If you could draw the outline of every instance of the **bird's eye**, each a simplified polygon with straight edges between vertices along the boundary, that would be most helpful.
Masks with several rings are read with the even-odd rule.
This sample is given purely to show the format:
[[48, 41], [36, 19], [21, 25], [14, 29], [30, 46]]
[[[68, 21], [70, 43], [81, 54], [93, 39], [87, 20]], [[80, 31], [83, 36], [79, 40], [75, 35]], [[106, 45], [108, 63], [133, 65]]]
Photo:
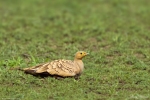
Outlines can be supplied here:
[[81, 55], [83, 54], [81, 53], [80, 53]]

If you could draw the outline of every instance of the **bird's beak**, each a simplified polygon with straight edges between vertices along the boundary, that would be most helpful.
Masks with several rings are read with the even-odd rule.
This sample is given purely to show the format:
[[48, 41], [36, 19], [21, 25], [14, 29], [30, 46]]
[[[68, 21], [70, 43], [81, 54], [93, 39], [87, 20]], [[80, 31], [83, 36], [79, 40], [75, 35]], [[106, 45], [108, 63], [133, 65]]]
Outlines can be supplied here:
[[86, 53], [86, 55], [89, 55], [89, 53]]

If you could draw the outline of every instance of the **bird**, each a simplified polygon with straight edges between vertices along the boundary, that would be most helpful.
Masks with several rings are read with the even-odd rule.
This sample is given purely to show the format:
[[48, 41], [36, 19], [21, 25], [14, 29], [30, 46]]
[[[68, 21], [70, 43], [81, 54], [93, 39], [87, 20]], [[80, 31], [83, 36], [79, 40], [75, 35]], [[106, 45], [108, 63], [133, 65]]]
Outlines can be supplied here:
[[90, 53], [88, 53], [84, 51], [79, 51], [75, 53], [75, 55], [74, 60], [66, 60], [64, 59], [54, 60], [50, 62], [43, 63], [32, 67], [26, 68], [23, 69], [24, 72], [28, 74], [34, 75], [34, 76], [38, 75], [42, 76], [40, 75], [56, 76], [66, 78], [64, 77], [69, 77], [80, 76], [82, 73], [84, 69], [84, 64], [82, 60], [83, 58], [89, 54]]

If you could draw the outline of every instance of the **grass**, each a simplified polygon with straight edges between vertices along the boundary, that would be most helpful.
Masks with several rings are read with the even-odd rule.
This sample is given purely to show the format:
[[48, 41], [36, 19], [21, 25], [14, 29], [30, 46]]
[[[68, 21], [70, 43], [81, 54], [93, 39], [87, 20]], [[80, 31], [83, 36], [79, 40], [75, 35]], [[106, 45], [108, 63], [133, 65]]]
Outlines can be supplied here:
[[[150, 100], [150, 51], [149, 53], [150, 47], [150, 8], [149, 10], [150, 2], [147, 0], [77, 0], [72, 1], [68, 0], [57, 0], [53, 1], [47, 0], [0, 0], [0, 49], [0, 99], [5, 100], [71, 100], [69, 99], [76, 100]], [[23, 72], [15, 70], [9, 70], [10, 68], [19, 67], [23, 68], [39, 64], [40, 63], [62, 58], [67, 59], [73, 59], [74, 53], [79, 50], [90, 51], [90, 55], [83, 59], [85, 65], [85, 69], [79, 80], [75, 80], [72, 78], [67, 78], [60, 81], [50, 77], [43, 79], [24, 74]]]

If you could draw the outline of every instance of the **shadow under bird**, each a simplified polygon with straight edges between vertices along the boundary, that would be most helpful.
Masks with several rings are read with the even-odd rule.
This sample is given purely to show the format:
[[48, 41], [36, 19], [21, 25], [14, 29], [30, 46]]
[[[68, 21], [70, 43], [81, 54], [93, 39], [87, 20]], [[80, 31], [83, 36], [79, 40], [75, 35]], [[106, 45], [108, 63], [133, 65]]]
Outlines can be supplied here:
[[88, 56], [88, 53], [83, 51], [80, 51], [76, 52], [73, 62], [72, 60], [63, 60], [65, 59], [56, 60], [49, 62], [37, 65], [38, 66], [28, 67], [30, 68], [25, 68], [22, 70], [26, 73], [31, 74], [37, 76], [35, 75], [39, 75], [42, 76], [40, 75], [52, 76], [67, 77], [71, 77], [78, 76], [76, 77], [80, 76], [84, 69], [84, 64], [82, 60], [82, 58], [84, 58], [87, 54]]

